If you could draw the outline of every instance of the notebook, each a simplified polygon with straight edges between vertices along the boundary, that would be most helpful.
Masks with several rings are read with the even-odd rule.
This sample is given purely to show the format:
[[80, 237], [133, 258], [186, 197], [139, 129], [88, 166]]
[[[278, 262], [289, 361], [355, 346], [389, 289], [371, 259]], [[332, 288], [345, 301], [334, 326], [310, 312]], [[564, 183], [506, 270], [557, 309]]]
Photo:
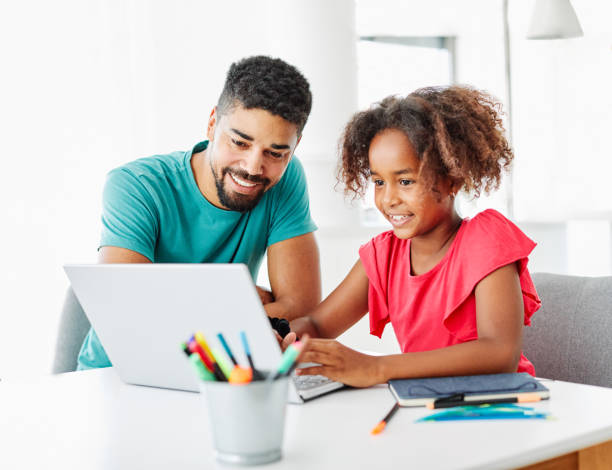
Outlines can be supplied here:
[[542, 400], [549, 398], [549, 390], [529, 374], [525, 373], [503, 373], [498, 374], [446, 377], [403, 379], [389, 380], [389, 388], [401, 406], [424, 406], [438, 399], [461, 393], [464, 393], [464, 401], [509, 398], [518, 397], [522, 394], [538, 394]]
[[[239, 338], [241, 331], [245, 331], [256, 367], [262, 370], [273, 370], [278, 366], [282, 354], [247, 267], [242, 264], [97, 264], [93, 265], [65, 265], [64, 269], [70, 280], [75, 294], [98, 336], [119, 377], [126, 383], [179, 390], [199, 391], [198, 381], [179, 345], [197, 331], [202, 331], [212, 346], [222, 349], [216, 338], [217, 333], [223, 333], [239, 363], [248, 364]], [[343, 387], [343, 384], [321, 377], [317, 379], [303, 379], [299, 376], [296, 384], [290, 381], [288, 402], [299, 403]]]

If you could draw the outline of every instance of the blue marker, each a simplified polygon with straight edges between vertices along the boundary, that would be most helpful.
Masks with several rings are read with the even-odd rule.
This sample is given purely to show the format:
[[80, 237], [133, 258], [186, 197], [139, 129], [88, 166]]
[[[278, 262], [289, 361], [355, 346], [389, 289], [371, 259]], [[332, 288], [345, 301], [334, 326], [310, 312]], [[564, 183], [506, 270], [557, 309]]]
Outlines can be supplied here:
[[220, 342], [222, 346], [232, 362], [235, 366], [239, 366], [233, 354], [222, 333], [218, 333], [217, 335]]
[[264, 378], [263, 374], [255, 368], [254, 361], [253, 361], [249, 345], [244, 331], [241, 331], [240, 334], [241, 340], [247, 359], [252, 370], [253, 376], [252, 380], [263, 380]]

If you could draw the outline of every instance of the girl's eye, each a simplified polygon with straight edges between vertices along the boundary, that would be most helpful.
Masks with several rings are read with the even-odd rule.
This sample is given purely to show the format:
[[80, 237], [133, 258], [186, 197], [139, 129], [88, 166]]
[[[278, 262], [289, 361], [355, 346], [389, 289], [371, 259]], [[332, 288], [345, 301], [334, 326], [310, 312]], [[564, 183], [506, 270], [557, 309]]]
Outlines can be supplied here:
[[383, 181], [379, 179], [375, 179], [374, 181], [373, 179], [373, 184], [376, 186], [381, 186], [385, 183]]
[[406, 186], [410, 185], [414, 183], [414, 180], [407, 179], [403, 179], [401, 180], [400, 181], [400, 185], [405, 186]]

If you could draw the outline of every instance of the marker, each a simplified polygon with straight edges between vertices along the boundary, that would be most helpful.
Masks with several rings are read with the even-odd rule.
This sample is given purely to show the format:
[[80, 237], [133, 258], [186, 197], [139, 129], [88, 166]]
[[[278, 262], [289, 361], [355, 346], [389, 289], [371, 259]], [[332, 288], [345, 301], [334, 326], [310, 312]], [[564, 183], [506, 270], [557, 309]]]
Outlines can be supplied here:
[[246, 333], [243, 331], [240, 332], [241, 342], [242, 342], [244, 351], [250, 366], [252, 370], [252, 380], [256, 381], [257, 380], [263, 380], [264, 378], [263, 374], [258, 370], [256, 368], [253, 361], [249, 345], [246, 337]]
[[215, 375], [205, 367], [200, 358], [199, 354], [193, 353], [189, 356], [189, 360], [193, 369], [195, 370], [199, 378], [203, 381], [215, 381], [216, 379]]
[[502, 398], [497, 399], [475, 400], [441, 401], [435, 401], [426, 405], [428, 409], [448, 408], [460, 406], [473, 406], [488, 405], [506, 403], [517, 403], [536, 402], [541, 400], [541, 396], [535, 393], [527, 393], [516, 397]]
[[285, 374], [291, 367], [295, 362], [297, 358], [301, 351], [303, 345], [300, 341], [296, 341], [296, 342], [289, 345], [282, 356], [281, 361], [276, 372], [274, 374], [270, 374], [267, 379], [268, 381], [272, 381]]
[[251, 382], [253, 377], [253, 373], [251, 368], [244, 368], [239, 366], [235, 366], [230, 375], [229, 380], [230, 383], [235, 385], [246, 384]]
[[227, 354], [234, 365], [235, 366], [239, 366], [233, 354], [222, 333], [218, 333], [217, 336], [222, 346]]
[[228, 362], [223, 354], [216, 348], [212, 348], [211, 353], [212, 351], [213, 357], [220, 368], [226, 379], [229, 379], [233, 368], [230, 362]]
[[191, 352], [197, 353], [200, 357], [202, 361], [209, 370], [213, 373], [217, 380], [222, 381], [227, 381], [227, 379], [217, 363], [213, 359], [211, 355], [210, 357], [196, 341], [191, 341], [189, 344], [189, 348]]
[[211, 359], [211, 360], [215, 358], [214, 357], [210, 348], [208, 345], [202, 332], [198, 331], [194, 334], [194, 339], [202, 348]]
[[380, 433], [383, 431], [387, 424], [393, 416], [396, 413], [400, 406], [398, 402], [397, 401], [394, 405], [384, 418], [372, 429], [371, 434], [375, 435]]

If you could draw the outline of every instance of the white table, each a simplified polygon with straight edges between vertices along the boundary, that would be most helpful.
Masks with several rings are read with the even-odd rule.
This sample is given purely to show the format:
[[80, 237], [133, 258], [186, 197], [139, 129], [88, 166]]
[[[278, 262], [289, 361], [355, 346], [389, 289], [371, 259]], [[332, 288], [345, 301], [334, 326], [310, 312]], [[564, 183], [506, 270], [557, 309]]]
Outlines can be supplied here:
[[[558, 461], [612, 458], [612, 389], [558, 382], [546, 381], [553, 398], [534, 406], [551, 412], [555, 420], [536, 420], [415, 423], [415, 419], [431, 412], [423, 408], [401, 408], [381, 435], [373, 436], [368, 433], [394, 403], [386, 386], [360, 390], [343, 390], [301, 405], [288, 405], [283, 458], [280, 462], [259, 468], [293, 469], [360, 468], [392, 469], [405, 468], [423, 469], [508, 468], [527, 465], [571, 453]], [[228, 468], [214, 462], [205, 408], [198, 394], [157, 389], [122, 384], [113, 368], [43, 377], [21, 382], [0, 382], [0, 468], [69, 469], [183, 469]], [[575, 451], [604, 443], [596, 447], [579, 453]]]

